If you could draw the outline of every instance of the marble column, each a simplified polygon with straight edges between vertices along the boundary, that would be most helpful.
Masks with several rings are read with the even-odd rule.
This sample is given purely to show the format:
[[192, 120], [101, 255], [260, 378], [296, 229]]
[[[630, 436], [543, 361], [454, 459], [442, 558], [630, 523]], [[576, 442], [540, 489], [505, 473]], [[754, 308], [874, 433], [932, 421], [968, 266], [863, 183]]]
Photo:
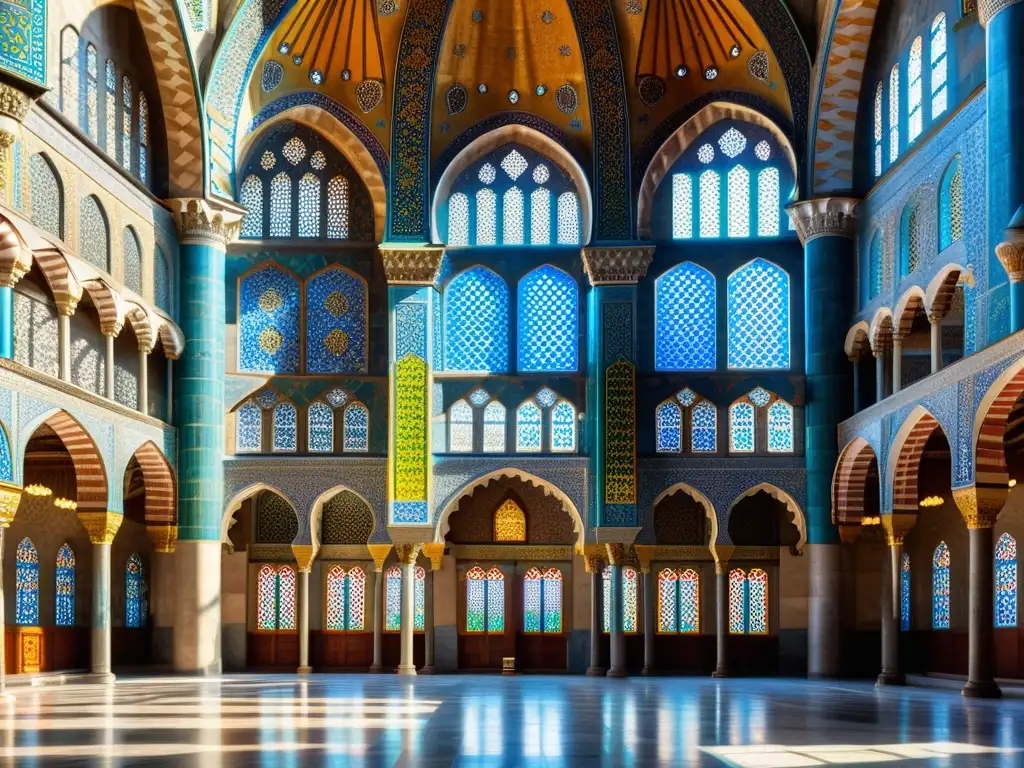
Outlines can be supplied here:
[[861, 375], [859, 361], [859, 356], [851, 356], [849, 359], [852, 366], [853, 396], [853, 411], [856, 413], [863, 409], [861, 393]]
[[902, 555], [902, 534], [895, 537], [887, 531], [887, 546], [883, 572], [881, 602], [881, 638], [882, 642], [881, 657], [882, 669], [876, 680], [876, 685], [905, 685], [905, 677], [900, 667], [900, 615], [901, 611], [900, 592], [900, 566]]
[[997, 257], [1009, 279], [1010, 311], [1010, 333], [1024, 329], [1024, 204], [1016, 212], [1008, 227], [1002, 233], [1002, 241], [995, 248]]
[[415, 584], [415, 574], [416, 558], [420, 546], [416, 544], [396, 544], [395, 548], [399, 558], [401, 573], [400, 637], [400, 663], [397, 669], [398, 675], [417, 675], [414, 661]]
[[[32, 263], [32, 252], [5, 219], [0, 224], [0, 240], [4, 240], [4, 252], [0, 262], [0, 358], [12, 359], [14, 355], [14, 310], [13, 287], [29, 270]], [[7, 83], [0, 83], [0, 199], [13, 209], [17, 207], [18, 194], [15, 188], [14, 153], [18, 149], [15, 143], [20, 133], [21, 124], [30, 110], [34, 98]]]
[[310, 622], [309, 611], [309, 593], [310, 569], [300, 569], [298, 573], [298, 625], [299, 657], [298, 674], [308, 674], [312, 672], [309, 660], [309, 626]]
[[892, 339], [891, 364], [892, 377], [891, 392], [895, 394], [901, 390], [902, 368], [902, 337], [898, 331], [894, 330]]
[[115, 400], [115, 370], [116, 366], [115, 359], [115, 340], [116, 334], [108, 333], [104, 333], [105, 351], [104, 378], [104, 396], [111, 401]]
[[626, 677], [627, 673], [626, 665], [625, 640], [623, 629], [623, 602], [622, 579], [622, 566], [616, 563], [608, 565], [610, 576], [608, 582], [610, 589], [610, 615], [609, 619], [610, 633], [610, 665], [607, 673], [607, 677]]
[[382, 673], [382, 633], [383, 625], [382, 592], [384, 588], [384, 581], [382, 569], [378, 568], [374, 571], [372, 628], [373, 634], [373, 657], [370, 673]]
[[604, 562], [602, 558], [592, 555], [585, 555], [586, 570], [590, 577], [591, 584], [590, 607], [590, 654], [591, 658], [590, 665], [587, 671], [587, 676], [603, 676], [607, 672], [601, 663], [601, 648], [603, 632], [603, 574]]
[[883, 347], [871, 350], [875, 360], [876, 385], [875, 389], [876, 395], [876, 402], [880, 402], [886, 398], [886, 376], [885, 355], [886, 351]]
[[153, 618], [152, 633], [153, 662], [165, 664], [172, 662], [173, 650], [173, 615], [174, 595], [176, 590], [173, 555], [177, 538], [177, 527], [172, 525], [147, 525], [147, 532], [153, 544], [154, 551], [151, 567], [150, 592], [150, 603]]
[[715, 561], [716, 608], [716, 667], [711, 677], [722, 678], [729, 676], [728, 657], [727, 651], [729, 627], [729, 598], [728, 565], [727, 561]]
[[942, 367], [942, 315], [935, 313], [930, 313], [928, 316], [930, 330], [931, 374], [937, 373]]
[[148, 358], [153, 349], [148, 349], [140, 345], [138, 353], [138, 411], [144, 415], [149, 415], [148, 376]]
[[93, 560], [91, 609], [91, 672], [105, 680], [112, 681], [111, 664], [111, 604], [110, 600], [111, 580], [111, 546], [123, 520], [123, 513], [108, 511], [79, 511], [78, 516], [86, 529], [93, 548], [92, 556]]
[[435, 654], [434, 647], [434, 575], [433, 570], [428, 570], [425, 576], [424, 623], [424, 665], [419, 674], [436, 674], [434, 659]]
[[58, 302], [57, 306], [58, 312], [58, 374], [61, 381], [71, 383], [71, 331], [70, 320], [77, 306], [77, 302], [66, 301], [62, 303]]
[[656, 579], [649, 566], [642, 569], [643, 589], [643, 621], [644, 643], [644, 666], [641, 674], [650, 675], [655, 674], [655, 644], [657, 613], [658, 609], [655, 589]]

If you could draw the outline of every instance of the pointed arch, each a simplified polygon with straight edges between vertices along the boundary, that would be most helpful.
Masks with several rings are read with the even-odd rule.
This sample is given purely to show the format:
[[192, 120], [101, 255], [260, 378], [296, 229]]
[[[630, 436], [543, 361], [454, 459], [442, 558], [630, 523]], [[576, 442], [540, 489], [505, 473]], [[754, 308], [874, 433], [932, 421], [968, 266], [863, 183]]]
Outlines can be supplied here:
[[29, 157], [29, 217], [33, 224], [45, 232], [61, 240], [64, 240], [65, 210], [65, 202], [64, 185], [60, 175], [47, 153], [37, 152]]
[[807, 524], [804, 512], [794, 497], [787, 491], [771, 483], [763, 482], [747, 489], [734, 499], [729, 507], [728, 516], [730, 516], [738, 503], [745, 498], [750, 497], [761, 491], [765, 492], [772, 498], [784, 505], [791, 516], [790, 520], [799, 533], [798, 541], [794, 548], [798, 552], [802, 550], [807, 540]]
[[912, 284], [898, 300], [893, 311], [894, 326], [902, 337], [910, 333], [917, 310], [925, 311], [926, 305], [926, 296], [924, 290], [919, 286]]
[[935, 417], [922, 406], [918, 405], [912, 410], [896, 433], [889, 450], [889, 456], [884, 488], [892, 488], [891, 510], [882, 509], [883, 514], [889, 512], [898, 512], [916, 514], [918, 510], [918, 484], [920, 463], [924, 448], [935, 429], [941, 427]]
[[728, 311], [728, 367], [732, 369], [789, 369], [791, 356], [790, 278], [788, 273], [778, 265], [761, 258], [756, 258], [734, 271], [727, 279]]
[[91, 194], [83, 197], [79, 204], [79, 219], [78, 223], [79, 233], [78, 253], [81, 258], [95, 267], [105, 272], [110, 273], [110, 229], [107, 214], [99, 200], [96, 196]]
[[865, 497], [866, 483], [872, 461], [877, 464], [877, 458], [871, 445], [863, 438], [857, 437], [850, 441], [840, 453], [833, 479], [832, 492], [834, 523], [859, 522], [865, 513]]
[[[309, 529], [311, 533], [311, 541], [318, 545], [326, 543], [336, 543], [327, 541], [328, 535], [324, 518], [326, 511], [324, 507], [341, 494], [346, 494], [346, 502], [357, 504], [362, 507], [361, 513], [364, 521], [369, 523], [369, 531], [366, 537], [366, 541], [372, 541], [374, 532], [377, 526], [377, 519], [374, 513], [373, 508], [365, 496], [346, 485], [337, 485], [321, 493], [313, 502], [310, 507]], [[349, 523], [346, 527], [351, 528], [351, 521], [345, 521]]]
[[448, 371], [498, 373], [506, 373], [509, 369], [509, 289], [504, 279], [487, 267], [475, 265], [456, 275], [444, 288], [444, 369]]
[[[550, 264], [545, 264], [526, 274], [519, 282], [517, 288], [518, 328], [518, 371], [523, 372], [576, 372], [579, 366], [579, 290], [576, 280], [564, 271]], [[557, 328], [559, 333], [551, 334], [552, 328]]]
[[[26, 445], [38, 428], [44, 424], [58, 436], [68, 452], [75, 470], [77, 508], [79, 512], [104, 512], [110, 509], [109, 505], [107, 475], [103, 458], [95, 441], [79, 421], [65, 411], [58, 410], [40, 419], [24, 431]], [[25, 444], [21, 446], [20, 456], [25, 457]]]
[[153, 441], [147, 441], [137, 449], [133, 455], [141, 468], [145, 493], [145, 520], [147, 525], [177, 525], [176, 479], [169, 462], [163, 453]]
[[858, 322], [849, 329], [844, 344], [844, 352], [848, 358], [855, 358], [859, 356], [865, 346], [869, 345], [869, 326], [867, 322], [862, 320]]
[[508, 498], [495, 510], [493, 517], [493, 541], [512, 542], [525, 542], [527, 538], [526, 518], [524, 512], [514, 499]]
[[702, 507], [709, 525], [710, 536], [709, 541], [713, 544], [717, 542], [719, 529], [717, 513], [713, 504], [706, 495], [691, 485], [681, 482], [672, 485], [664, 490], [655, 497], [647, 514], [648, 520], [653, 519], [653, 512], [663, 500], [681, 491], [687, 494]]
[[715, 369], [717, 357], [717, 323], [716, 280], [710, 271], [690, 261], [685, 261], [661, 274], [655, 281], [655, 367], [659, 370], [682, 370]]
[[950, 309], [956, 289], [961, 277], [967, 271], [960, 263], [951, 263], [945, 265], [938, 270], [925, 291], [925, 310], [929, 315], [936, 314], [943, 317]]

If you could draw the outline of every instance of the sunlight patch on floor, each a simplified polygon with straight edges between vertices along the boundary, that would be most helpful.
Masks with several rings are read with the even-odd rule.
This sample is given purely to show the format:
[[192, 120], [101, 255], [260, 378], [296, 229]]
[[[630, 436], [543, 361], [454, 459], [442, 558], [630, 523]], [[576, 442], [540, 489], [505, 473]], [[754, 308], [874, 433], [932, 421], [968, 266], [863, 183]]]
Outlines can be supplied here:
[[1017, 750], [949, 742], [930, 742], [913, 744], [867, 745], [816, 745], [800, 746], [768, 745], [701, 747], [703, 751], [736, 768], [798, 768], [839, 764], [863, 764], [888, 762], [912, 759], [929, 759], [948, 758], [960, 755], [975, 755], [1013, 752]]

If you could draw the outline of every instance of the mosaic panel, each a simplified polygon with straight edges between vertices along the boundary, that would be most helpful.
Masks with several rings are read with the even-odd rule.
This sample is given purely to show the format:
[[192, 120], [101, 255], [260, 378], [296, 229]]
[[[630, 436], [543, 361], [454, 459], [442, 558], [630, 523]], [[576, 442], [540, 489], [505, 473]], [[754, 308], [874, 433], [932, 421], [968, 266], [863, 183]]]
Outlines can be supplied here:
[[136, 552], [128, 557], [125, 569], [125, 628], [143, 628], [146, 622], [145, 599], [145, 586], [142, 560]]
[[683, 262], [660, 276], [655, 285], [655, 368], [661, 370], [715, 369], [716, 365], [716, 315], [715, 278], [709, 271], [690, 262]]
[[63, 235], [63, 215], [64, 203], [60, 182], [55, 171], [43, 155], [37, 153], [29, 157], [30, 212], [31, 221], [43, 231], [62, 239]]
[[578, 290], [575, 280], [564, 272], [550, 265], [544, 265], [527, 274], [519, 283], [517, 292], [518, 304], [518, 367], [520, 372], [554, 372], [578, 370], [578, 325], [579, 321]]
[[41, 86], [46, 86], [46, 0], [1, 0], [0, 5], [0, 68], [4, 69]]
[[101, 270], [109, 272], [109, 261], [110, 255], [108, 226], [106, 216], [98, 200], [92, 195], [87, 195], [81, 199], [79, 210], [79, 255], [86, 261]]
[[54, 622], [56, 626], [75, 626], [75, 557], [73, 551], [66, 542], [58, 551], [55, 564], [55, 601]]
[[256, 511], [255, 542], [270, 544], [291, 544], [295, 539], [298, 533], [298, 522], [296, 513], [288, 502], [282, 497], [270, 492], [262, 492], [259, 498]]
[[324, 503], [322, 511], [321, 545], [354, 545], [367, 543], [370, 539], [374, 526], [373, 512], [360, 497], [351, 491], [343, 490]]
[[298, 373], [300, 353], [300, 288], [298, 278], [272, 263], [246, 275], [240, 282], [238, 315], [239, 333], [239, 370], [247, 372], [282, 373]]
[[909, 554], [905, 553], [901, 557], [900, 580], [900, 619], [901, 631], [906, 632], [910, 630], [911, 624], [911, 566]]
[[319, 273], [310, 279], [306, 286], [306, 371], [312, 374], [345, 373], [364, 373], [367, 369], [367, 330], [368, 322], [367, 285], [362, 279], [342, 268], [336, 266]]
[[444, 292], [444, 369], [448, 371], [477, 371], [491, 373], [503, 373], [508, 371], [509, 326], [509, 292], [506, 282], [494, 272], [484, 267], [476, 266], [461, 273], [450, 281]]
[[1016, 541], [1009, 533], [1003, 533], [996, 542], [995, 551], [995, 627], [1000, 628], [1017, 626], [1017, 606], [1018, 578]]
[[633, 310], [633, 302], [604, 301], [601, 305], [602, 316], [603, 354], [604, 364], [609, 365], [620, 358], [631, 360], [635, 357], [634, 347]]
[[950, 628], [950, 554], [949, 549], [945, 542], [941, 542], [934, 552], [932, 564], [932, 629], [941, 630]]
[[423, 500], [427, 498], [427, 480], [429, 455], [427, 441], [427, 366], [422, 358], [410, 354], [397, 361], [395, 379], [395, 412], [394, 499], [401, 501]]
[[608, 504], [636, 504], [636, 400], [635, 367], [628, 361], [620, 360], [607, 368], [605, 374], [606, 399], [605, 408], [605, 499]]

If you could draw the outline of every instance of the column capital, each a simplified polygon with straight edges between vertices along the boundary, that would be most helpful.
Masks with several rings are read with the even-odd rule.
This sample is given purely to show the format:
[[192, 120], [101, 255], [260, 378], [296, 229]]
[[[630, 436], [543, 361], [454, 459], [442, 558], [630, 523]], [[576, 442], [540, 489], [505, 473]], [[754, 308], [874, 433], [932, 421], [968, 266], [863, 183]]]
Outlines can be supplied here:
[[367, 548], [374, 562], [376, 572], [381, 572], [384, 564], [392, 548], [392, 544], [368, 544]]
[[154, 546], [155, 551], [159, 553], [169, 554], [174, 552], [178, 534], [178, 529], [176, 525], [147, 525], [147, 532]]
[[311, 569], [316, 553], [316, 547], [312, 544], [292, 544], [291, 549], [296, 561], [299, 571], [308, 573]]
[[436, 287], [444, 264], [445, 248], [439, 245], [418, 245], [382, 244], [378, 249], [381, 255], [386, 279], [389, 285], [414, 285]]
[[988, 24], [993, 17], [1001, 11], [1021, 1], [1019, 0], [979, 0], [977, 4], [979, 22], [983, 28], [987, 28]]
[[793, 222], [802, 245], [820, 237], [843, 237], [851, 240], [856, 234], [855, 222], [861, 200], [847, 197], [823, 197], [790, 203], [785, 207]]
[[77, 511], [78, 517], [87, 531], [91, 544], [112, 544], [115, 537], [123, 521], [123, 513], [110, 511]]
[[986, 487], [969, 486], [952, 490], [953, 498], [969, 530], [976, 529], [992, 528], [995, 524], [998, 514], [1006, 503], [1008, 493], [1008, 489]]
[[634, 284], [644, 277], [653, 259], [655, 245], [624, 244], [613, 246], [606, 246], [583, 248], [581, 252], [584, 269], [592, 286]]
[[7, 528], [12, 523], [21, 500], [23, 490], [21, 486], [11, 483], [0, 481], [0, 528]]
[[[24, 91], [8, 82], [0, 82], [0, 118], [6, 118], [20, 124], [24, 121], [35, 99]], [[5, 127], [0, 120], [0, 131], [7, 133]]]
[[421, 545], [416, 543], [396, 543], [394, 547], [400, 563], [403, 565], [415, 564]]
[[917, 520], [917, 515], [913, 513], [890, 513], [881, 515], [881, 523], [885, 531], [887, 544], [890, 546], [902, 545], [906, 535], [912, 528]]
[[642, 573], [651, 573], [651, 563], [655, 549], [655, 545], [635, 545], [634, 550], [641, 569]]
[[629, 565], [638, 565], [635, 549], [629, 544], [619, 543], [609, 543], [605, 545], [609, 564], [619, 567]]
[[729, 544], [721, 544], [713, 543], [710, 548], [715, 564], [715, 570], [716, 574], [722, 574], [727, 573], [729, 559], [730, 559], [736, 546]]
[[935, 325], [940, 324], [944, 316], [943, 313], [936, 311], [932, 311], [927, 314], [928, 320], [930, 324]]
[[1024, 281], [1024, 237], [1001, 242], [995, 246], [996, 255], [1007, 274], [1010, 283], [1018, 283]]
[[223, 248], [238, 238], [245, 209], [231, 202], [224, 200], [212, 200], [205, 198], [174, 198], [166, 201], [171, 208], [177, 229], [180, 243], [184, 245], [207, 245]]
[[445, 543], [423, 543], [422, 548], [423, 554], [431, 560], [431, 571], [438, 571], [442, 569], [443, 559], [445, 548]]
[[580, 553], [584, 557], [585, 571], [588, 573], [598, 573], [602, 572], [606, 561], [605, 549], [601, 545], [593, 544], [584, 544]]

